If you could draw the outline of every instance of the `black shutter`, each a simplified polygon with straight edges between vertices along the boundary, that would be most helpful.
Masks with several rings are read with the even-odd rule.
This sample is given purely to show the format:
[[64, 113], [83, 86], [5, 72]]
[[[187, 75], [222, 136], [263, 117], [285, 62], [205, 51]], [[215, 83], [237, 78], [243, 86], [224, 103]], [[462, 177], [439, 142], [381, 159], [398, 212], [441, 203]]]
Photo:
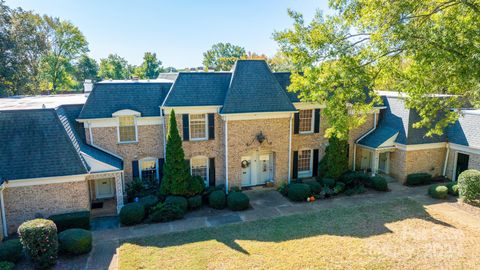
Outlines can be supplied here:
[[300, 117], [299, 119], [299, 114], [298, 112], [294, 114], [294, 134], [299, 134], [299, 125]]
[[298, 151], [294, 151], [293, 154], [293, 160], [292, 177], [293, 179], [297, 179], [298, 177]]
[[314, 177], [318, 176], [318, 172], [319, 158], [319, 149], [314, 149], [313, 152], [313, 173], [312, 171]]
[[215, 182], [215, 158], [210, 158], [209, 161], [209, 186], [214, 187], [216, 185]]
[[191, 168], [190, 163], [190, 159], [185, 159], [185, 161], [189, 169], [189, 173], [190, 171], [190, 166]]
[[314, 133], [319, 133], [320, 131], [320, 109], [315, 109], [314, 112]]
[[182, 115], [183, 133], [183, 140], [185, 141], [189, 141], [189, 116], [188, 114], [184, 114]]
[[208, 115], [208, 138], [213, 140], [214, 138], [215, 140], [215, 124], [214, 115], [215, 114], [211, 113], [209, 114]]
[[159, 158], [158, 161], [158, 172], [159, 182], [161, 182], [163, 177], [163, 170], [164, 162], [164, 158]]
[[135, 161], [132, 161], [132, 172], [133, 178], [139, 178], [139, 165], [137, 160], [133, 160]]

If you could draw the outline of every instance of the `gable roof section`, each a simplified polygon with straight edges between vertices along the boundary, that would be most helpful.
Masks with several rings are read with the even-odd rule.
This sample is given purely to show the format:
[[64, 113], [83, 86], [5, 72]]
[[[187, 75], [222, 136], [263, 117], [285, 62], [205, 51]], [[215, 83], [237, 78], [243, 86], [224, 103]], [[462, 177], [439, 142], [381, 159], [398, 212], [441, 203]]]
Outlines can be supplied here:
[[0, 111], [0, 165], [0, 178], [4, 180], [27, 179], [34, 178], [49, 177], [84, 174], [87, 173], [87, 169], [82, 161], [64, 129], [54, 109], [37, 109], [35, 110], [22, 110]]
[[136, 82], [114, 83], [104, 82], [106, 83], [97, 83], [90, 94], [79, 116], [80, 119], [105, 118], [110, 118], [114, 112], [124, 109], [130, 109], [140, 112], [142, 116], [160, 116], [160, 111], [159, 106], [162, 104], [172, 84], [170, 83]]
[[465, 110], [463, 115], [452, 125], [447, 128], [447, 134], [449, 141], [453, 143], [476, 148], [480, 148], [480, 110]]
[[180, 72], [166, 100], [165, 101], [164, 106], [168, 107], [185, 106], [207, 106], [222, 105], [231, 79], [231, 72]]
[[296, 111], [286, 93], [270, 70], [267, 64], [264, 60], [238, 60], [235, 65], [231, 81], [226, 95], [221, 113], [224, 114], [246, 113], [263, 112], [287, 112]]
[[394, 145], [385, 145], [386, 141], [387, 142], [395, 136], [399, 133], [398, 131], [387, 126], [383, 126], [376, 129], [358, 142], [358, 144], [373, 148], [386, 147], [390, 147]]

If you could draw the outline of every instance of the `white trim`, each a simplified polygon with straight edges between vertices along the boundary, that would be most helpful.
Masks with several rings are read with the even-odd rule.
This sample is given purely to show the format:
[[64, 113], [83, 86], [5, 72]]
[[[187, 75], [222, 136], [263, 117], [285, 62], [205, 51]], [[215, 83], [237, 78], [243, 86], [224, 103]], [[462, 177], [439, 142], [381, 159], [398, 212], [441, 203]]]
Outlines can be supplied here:
[[51, 177], [35, 178], [25, 179], [11, 180], [7, 181], [3, 184], [7, 187], [16, 187], [31, 186], [38, 185], [53, 184], [73, 182], [77, 182], [86, 181], [86, 175], [88, 174], [81, 174], [79, 175], [73, 175], [63, 176]]
[[141, 116], [141, 114], [140, 112], [128, 109], [124, 109], [117, 111], [113, 113], [112, 112], [112, 117], [127, 116], [137, 116], [137, 117]]
[[192, 170], [192, 160], [195, 159], [204, 159], [206, 164], [206, 179], [204, 179], [205, 186], [209, 186], [209, 173], [210, 171], [209, 162], [210, 164], [208, 156], [198, 155], [193, 157], [189, 160], [190, 169], [190, 173], [193, 177]]
[[[461, 154], [469, 156], [469, 163], [471, 156], [470, 158], [471, 153], [464, 152], [462, 151], [458, 151], [458, 149], [456, 153], [455, 151], [454, 160], [454, 164], [452, 177], [452, 181], [456, 181], [457, 169], [458, 155]], [[470, 164], [466, 165], [469, 166], [469, 165]]]
[[457, 144], [453, 143], [449, 143], [450, 146], [452, 150], [462, 151], [467, 153], [480, 155], [480, 150], [479, 148], [475, 148], [467, 146]]
[[[310, 159], [309, 170], [307, 171], [300, 171], [298, 168], [298, 163], [297, 166], [297, 177], [300, 178], [308, 178], [313, 176], [313, 153], [314, 153], [313, 149], [309, 148], [303, 148], [298, 150], [299, 156], [300, 154], [300, 152], [303, 151], [309, 150], [310, 152]], [[305, 174], [301, 175], [301, 173], [302, 172]]]
[[325, 106], [327, 105], [313, 102], [293, 102], [294, 107], [298, 110], [318, 109], [322, 109], [327, 107]]
[[166, 156], [166, 130], [165, 121], [166, 123], [165, 116], [163, 114], [163, 110], [160, 106], [160, 115], [162, 119], [162, 127], [163, 151], [163, 157], [165, 160]]
[[446, 147], [447, 143], [445, 142], [439, 142], [441, 143], [436, 143], [420, 144], [410, 145], [398, 144], [398, 142], [395, 146], [397, 149], [405, 151], [411, 151], [424, 150], [441, 148]]
[[300, 131], [300, 127], [299, 130], [299, 134], [313, 134], [314, 132], [314, 125], [316, 120], [315, 117], [315, 109], [303, 109], [298, 111], [299, 117], [299, 127], [300, 125], [301, 120], [300, 115], [300, 111], [311, 111], [312, 115], [311, 116], [311, 121], [310, 130], [306, 131]]
[[450, 144], [447, 144], [447, 149], [445, 157], [443, 171], [442, 175], [445, 176], [446, 176], [446, 173], [447, 167], [450, 151]]
[[[96, 128], [113, 127], [117, 127], [117, 121], [118, 117], [111, 117], [113, 118], [109, 118], [87, 119], [77, 119], [78, 122], [87, 124], [91, 127]], [[164, 122], [161, 116], [150, 116], [148, 117], [135, 117], [136, 120], [137, 118], [137, 125], [140, 126], [156, 125], [160, 125]]]
[[228, 166], [228, 119], [225, 119], [225, 135], [224, 133], [225, 139], [225, 170], [226, 174], [225, 177], [226, 181], [225, 183], [226, 193], [228, 194], [229, 173]]
[[292, 150], [291, 152], [292, 140], [292, 131], [293, 119], [293, 115], [290, 116], [289, 131], [289, 137], [288, 154], [288, 183], [292, 182], [291, 181], [291, 166], [292, 168], [291, 159]]
[[[189, 116], [189, 124], [188, 122], [189, 128], [189, 141], [206, 141], [209, 139], [208, 128], [208, 114], [204, 113], [190, 113]], [[202, 114], [204, 115], [205, 125], [205, 137], [201, 138], [193, 138], [192, 135], [191, 119], [191, 115], [202, 115]]]
[[146, 157], [139, 160], [138, 161], [138, 165], [139, 177], [142, 181], [142, 163], [145, 161], [155, 161], [155, 165], [156, 175], [157, 180], [160, 181], [159, 176], [159, 169], [158, 158], [152, 157]]
[[296, 113], [296, 111], [293, 111], [289, 112], [266, 112], [250, 113], [228, 114], [219, 114], [221, 115], [223, 120], [227, 120], [227, 119], [232, 121], [239, 120], [249, 120], [266, 119], [287, 118], [291, 116], [292, 114]]
[[123, 144], [138, 143], [138, 132], [137, 117], [134, 116], [133, 119], [134, 119], [135, 135], [135, 141], [121, 141], [120, 138], [119, 128], [120, 128], [119, 120], [120, 120], [118, 116], [117, 119], [117, 143], [119, 144]]
[[3, 192], [5, 188], [5, 184], [2, 184], [0, 188], [1, 188], [0, 193], [0, 198], [1, 210], [2, 216], [1, 214], [2, 222], [3, 236], [4, 238], [8, 236], [8, 229], [6, 216], [5, 211], [4, 195]]
[[165, 110], [165, 115], [169, 115], [169, 113], [172, 109], [174, 110], [176, 114], [201, 114], [214, 113], [218, 113], [221, 107], [222, 106], [194, 106], [174, 107], [163, 107], [163, 106], [160, 108]]

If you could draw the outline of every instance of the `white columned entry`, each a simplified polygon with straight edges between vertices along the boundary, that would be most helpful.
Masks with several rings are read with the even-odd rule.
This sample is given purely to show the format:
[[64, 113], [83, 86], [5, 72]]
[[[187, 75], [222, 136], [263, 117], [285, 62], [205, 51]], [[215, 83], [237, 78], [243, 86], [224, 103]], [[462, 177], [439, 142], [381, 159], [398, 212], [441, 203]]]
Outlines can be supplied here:
[[115, 176], [115, 182], [116, 196], [117, 214], [119, 214], [121, 209], [123, 206], [124, 199], [123, 196], [123, 180], [122, 182], [123, 177], [123, 173], [116, 173]]
[[372, 168], [372, 175], [375, 176], [377, 174], [378, 170], [379, 159], [379, 155], [378, 151], [375, 151], [374, 149], [373, 153]]

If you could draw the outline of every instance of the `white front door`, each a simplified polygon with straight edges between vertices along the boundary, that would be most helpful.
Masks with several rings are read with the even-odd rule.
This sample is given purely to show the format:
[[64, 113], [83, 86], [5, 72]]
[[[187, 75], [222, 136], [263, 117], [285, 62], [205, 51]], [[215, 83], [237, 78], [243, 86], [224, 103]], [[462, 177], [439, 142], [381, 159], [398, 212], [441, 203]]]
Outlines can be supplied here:
[[245, 156], [241, 157], [242, 174], [241, 177], [242, 182], [242, 186], [250, 186], [252, 185], [251, 180], [251, 176], [252, 160], [250, 156]]
[[96, 194], [96, 198], [99, 199], [110, 198], [114, 197], [113, 179], [97, 179], [99, 180], [95, 180]]
[[242, 162], [242, 186], [250, 186], [261, 185], [268, 181], [273, 181], [273, 154], [269, 153], [260, 153], [256, 152], [249, 156], [245, 156], [241, 158]]
[[272, 181], [273, 179], [273, 168], [272, 163], [273, 165], [273, 159], [272, 154], [262, 154], [264, 155], [259, 155], [258, 162], [258, 172], [257, 183], [255, 184], [263, 184], [268, 181]]

